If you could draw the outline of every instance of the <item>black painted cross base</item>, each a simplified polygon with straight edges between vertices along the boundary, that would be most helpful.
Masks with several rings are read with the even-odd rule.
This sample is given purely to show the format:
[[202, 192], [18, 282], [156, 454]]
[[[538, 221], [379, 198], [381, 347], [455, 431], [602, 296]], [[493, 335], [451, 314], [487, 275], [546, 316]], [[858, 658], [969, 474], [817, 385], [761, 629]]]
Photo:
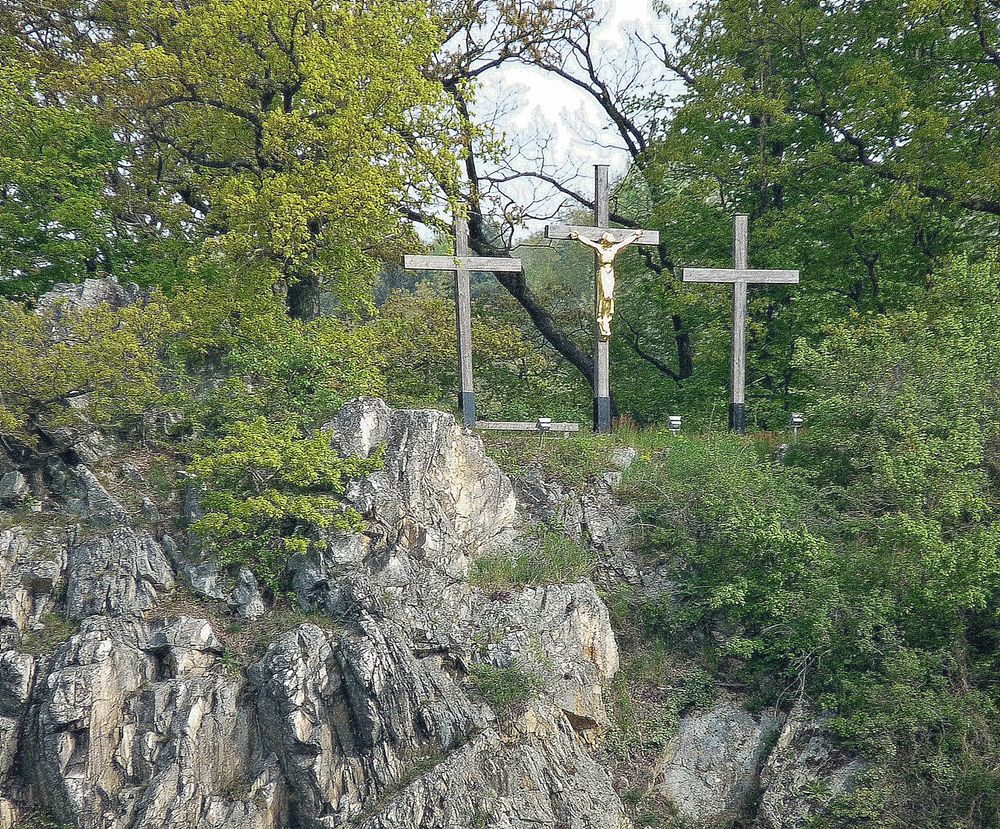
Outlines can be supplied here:
[[609, 397], [594, 397], [594, 431], [598, 434], [610, 434], [612, 425], [611, 420], [611, 402]]
[[729, 430], [737, 434], [746, 435], [745, 403], [730, 403], [729, 410]]
[[475, 394], [474, 392], [459, 392], [459, 407], [462, 414], [463, 425], [470, 429], [475, 428], [477, 420]]

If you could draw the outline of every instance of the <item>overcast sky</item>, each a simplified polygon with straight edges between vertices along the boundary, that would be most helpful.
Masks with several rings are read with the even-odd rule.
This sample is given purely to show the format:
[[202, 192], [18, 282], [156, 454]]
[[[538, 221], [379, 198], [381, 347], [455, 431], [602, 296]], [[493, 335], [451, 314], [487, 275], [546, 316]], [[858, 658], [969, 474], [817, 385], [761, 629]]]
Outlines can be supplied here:
[[[626, 153], [606, 146], [617, 142], [615, 133], [604, 130], [607, 119], [597, 105], [582, 90], [552, 74], [522, 66], [507, 65], [483, 82], [478, 94], [477, 108], [481, 118], [491, 120], [494, 112], [499, 112], [498, 124], [504, 131], [511, 147], [523, 142], [533, 147], [538, 136], [551, 136], [553, 143], [549, 152], [550, 160], [559, 161], [580, 172], [582, 189], [588, 187], [583, 181], [592, 181], [592, 164], [610, 163], [612, 178], [623, 172], [627, 163]], [[602, 5], [606, 12], [598, 30], [599, 41], [609, 61], [625, 52], [630, 32], [638, 32], [647, 38], [652, 32], [666, 37], [666, 27], [652, 10], [652, 0], [604, 0]], [[685, 0], [671, 0], [672, 7], [683, 8], [690, 4]]]

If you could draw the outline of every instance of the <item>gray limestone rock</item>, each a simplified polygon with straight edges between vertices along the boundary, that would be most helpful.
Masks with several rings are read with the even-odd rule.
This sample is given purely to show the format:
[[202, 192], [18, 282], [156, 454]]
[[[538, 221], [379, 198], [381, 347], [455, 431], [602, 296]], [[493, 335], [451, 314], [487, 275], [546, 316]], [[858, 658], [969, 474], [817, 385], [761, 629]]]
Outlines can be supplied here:
[[427, 771], [359, 824], [362, 829], [468, 829], [472, 826], [511, 829], [629, 829], [631, 824], [605, 770], [588, 754], [564, 718], [552, 711], [532, 710], [522, 724], [518, 740], [489, 728]]
[[472, 557], [512, 542], [518, 528], [516, 503], [511, 482], [486, 455], [479, 438], [464, 432], [450, 415], [432, 411], [386, 410], [380, 401], [363, 401], [346, 406], [347, 414], [328, 426], [335, 444], [342, 447], [370, 447], [378, 434], [383, 436], [384, 467], [354, 484], [347, 495], [369, 524], [364, 537], [330, 536], [325, 553], [295, 562], [293, 572], [300, 598], [340, 615], [361, 611], [389, 616], [410, 632], [411, 638], [430, 647], [448, 647], [468, 640], [472, 597], [467, 575]]
[[453, 751], [487, 723], [486, 713], [470, 701], [436, 660], [419, 660], [371, 619], [362, 619], [357, 630], [343, 635], [306, 624], [278, 639], [250, 673], [257, 690], [257, 713], [267, 743], [275, 753], [296, 795], [296, 811], [308, 825], [334, 827], [352, 819], [398, 784], [412, 764]]
[[694, 712], [682, 718], [678, 731], [665, 750], [654, 773], [654, 785], [658, 793], [671, 799], [681, 817], [697, 826], [713, 826], [739, 818], [757, 793], [761, 768], [780, 726], [780, 720], [766, 713], [758, 717], [746, 711], [738, 700], [721, 699], [707, 710]]
[[0, 530], [0, 648], [16, 648], [25, 634], [42, 628], [44, 615], [54, 608], [55, 594], [63, 587], [67, 556], [65, 533], [54, 529], [40, 535], [29, 533], [23, 526]]
[[227, 601], [238, 613], [242, 617], [246, 619], [258, 619], [266, 613], [266, 607], [257, 580], [251, 571], [246, 568], [241, 568], [238, 574], [235, 587], [229, 595]]
[[120, 525], [128, 522], [128, 512], [120, 502], [111, 495], [91, 469], [83, 464], [70, 466], [55, 458], [48, 464], [47, 475], [52, 492], [62, 499], [68, 509], [82, 518], [98, 523]]
[[172, 588], [174, 584], [173, 571], [165, 551], [148, 532], [124, 527], [115, 530], [111, 533], [72, 547], [71, 551], [66, 601], [68, 615], [79, 620], [95, 614], [115, 615], [133, 614], [148, 610], [153, 607], [159, 594]]
[[385, 402], [377, 398], [359, 398], [344, 405], [334, 420], [322, 428], [330, 433], [333, 444], [343, 456], [369, 457], [374, 450], [384, 442], [393, 412]]
[[493, 597], [479, 597], [474, 614], [476, 639], [485, 642], [486, 660], [499, 667], [514, 665], [530, 666], [544, 678], [545, 696], [562, 710], [577, 730], [589, 740], [595, 740], [609, 725], [602, 688], [619, 670], [619, 656], [607, 609], [589, 581], [575, 584], [534, 587]]
[[4, 778], [11, 769], [16, 755], [22, 723], [36, 674], [36, 659], [32, 656], [8, 650], [0, 652], [0, 781]]
[[[286, 829], [328, 829], [350, 824], [375, 829], [465, 829], [478, 825], [525, 829], [629, 829], [624, 810], [606, 772], [589, 752], [609, 722], [602, 690], [618, 669], [618, 651], [605, 606], [590, 581], [494, 591], [472, 587], [467, 576], [474, 559], [517, 546], [525, 525], [511, 482], [485, 454], [480, 440], [440, 412], [394, 411], [379, 400], [349, 403], [327, 430], [343, 454], [384, 453], [384, 467], [353, 485], [347, 497], [368, 521], [365, 533], [330, 535], [320, 550], [292, 558], [288, 571], [300, 608], [337, 617], [327, 628], [305, 623], [278, 635], [288, 612], [266, 608], [250, 570], [230, 577], [208, 558], [126, 525], [124, 510], [86, 465], [61, 465], [49, 470], [63, 513], [86, 517], [81, 540], [33, 537], [20, 530], [0, 530], [0, 623], [0, 647], [16, 647], [53, 607], [81, 621], [80, 630], [48, 657], [35, 659], [8, 651], [0, 653], [0, 692], [16, 702], [1, 704], [0, 768], [0, 829], [16, 823], [18, 810], [38, 806], [80, 829]], [[492, 711], [469, 682], [468, 665], [485, 660], [497, 665], [528, 665], [545, 677], [544, 688], [517, 713]], [[171, 619], [163, 604], [177, 568], [203, 593], [228, 602], [246, 621], [225, 630], [192, 615]], [[254, 635], [256, 629], [274, 637], [263, 656], [244, 673], [233, 664], [230, 636]], [[594, 537], [583, 500], [576, 498], [577, 530], [590, 543], [623, 550], [610, 528]], [[198, 516], [196, 492], [185, 508], [189, 518]]]
[[114, 309], [120, 309], [140, 302], [143, 297], [142, 291], [134, 283], [124, 286], [114, 277], [84, 279], [81, 283], [58, 283], [38, 299], [36, 309], [40, 312], [53, 314], [58, 318], [61, 312], [74, 311], [106, 305]]
[[27, 480], [21, 472], [15, 470], [7, 473], [0, 477], [0, 506], [14, 506], [25, 500], [31, 492]]
[[756, 820], [756, 829], [802, 829], [809, 819], [821, 813], [834, 798], [852, 791], [865, 762], [837, 749], [821, 715], [813, 713], [800, 701], [792, 711], [762, 772], [761, 783], [764, 790]]
[[36, 797], [58, 818], [85, 829], [124, 829], [178, 826], [273, 829], [283, 826], [287, 812], [287, 793], [273, 758], [261, 751], [252, 715], [244, 700], [245, 680], [222, 669], [218, 662], [218, 644], [206, 621], [185, 619], [167, 625], [94, 616], [84, 622], [79, 632], [57, 651], [36, 700], [30, 709], [23, 762]]

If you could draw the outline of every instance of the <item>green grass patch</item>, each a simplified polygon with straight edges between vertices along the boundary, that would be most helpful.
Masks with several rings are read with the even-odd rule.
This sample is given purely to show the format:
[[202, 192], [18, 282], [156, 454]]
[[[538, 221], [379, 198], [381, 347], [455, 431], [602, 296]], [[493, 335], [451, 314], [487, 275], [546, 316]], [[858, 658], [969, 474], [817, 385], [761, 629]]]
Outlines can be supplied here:
[[543, 682], [541, 675], [536, 671], [520, 666], [497, 667], [489, 664], [479, 664], [472, 666], [470, 677], [474, 687], [490, 706], [499, 711], [515, 711], [522, 708], [542, 690]]
[[610, 458], [615, 447], [622, 444], [618, 436], [573, 435], [565, 437], [550, 436], [540, 443], [537, 435], [512, 433], [488, 433], [483, 436], [486, 452], [503, 470], [513, 477], [521, 476], [528, 468], [538, 468], [546, 478], [570, 487], [579, 487], [613, 469]]
[[526, 550], [505, 550], [493, 555], [480, 557], [473, 562], [470, 572], [470, 581], [473, 585], [485, 588], [500, 589], [530, 585], [539, 585], [574, 582], [590, 576], [594, 565], [594, 556], [582, 544], [559, 532], [542, 531], [537, 539], [537, 546]]
[[78, 625], [74, 622], [55, 612], [45, 613], [42, 619], [43, 629], [25, 634], [18, 648], [23, 653], [35, 656], [46, 656], [54, 652], [57, 647], [69, 639], [78, 629]]

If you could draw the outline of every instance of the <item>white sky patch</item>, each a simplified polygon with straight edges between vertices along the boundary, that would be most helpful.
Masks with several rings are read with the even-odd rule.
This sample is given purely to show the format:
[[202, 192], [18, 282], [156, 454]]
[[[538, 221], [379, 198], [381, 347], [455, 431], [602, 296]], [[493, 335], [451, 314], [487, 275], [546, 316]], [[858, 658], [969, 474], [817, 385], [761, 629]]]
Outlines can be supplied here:
[[[610, 163], [612, 180], [626, 171], [629, 159], [616, 132], [607, 127], [608, 119], [597, 103], [584, 91], [554, 74], [526, 66], [508, 64], [483, 80], [478, 91], [476, 109], [481, 121], [493, 121], [504, 133], [518, 169], [532, 169], [531, 159], [540, 143], [546, 142], [546, 161], [580, 177], [573, 184], [589, 195], [593, 163]], [[648, 41], [655, 34], [666, 40], [668, 33], [666, 23], [652, 10], [652, 0], [617, 0], [603, 3], [605, 15], [597, 30], [597, 43], [605, 52], [600, 63], [607, 67], [623, 66], [632, 33], [637, 33]], [[651, 53], [640, 44], [638, 48], [649, 69], [644, 75], [650, 78], [657, 76], [657, 64]], [[670, 0], [673, 7], [684, 8], [690, 4], [686, 0]], [[614, 68], [603, 74], [611, 80], [617, 79]], [[523, 157], [518, 161], [518, 147], [523, 148]]]

